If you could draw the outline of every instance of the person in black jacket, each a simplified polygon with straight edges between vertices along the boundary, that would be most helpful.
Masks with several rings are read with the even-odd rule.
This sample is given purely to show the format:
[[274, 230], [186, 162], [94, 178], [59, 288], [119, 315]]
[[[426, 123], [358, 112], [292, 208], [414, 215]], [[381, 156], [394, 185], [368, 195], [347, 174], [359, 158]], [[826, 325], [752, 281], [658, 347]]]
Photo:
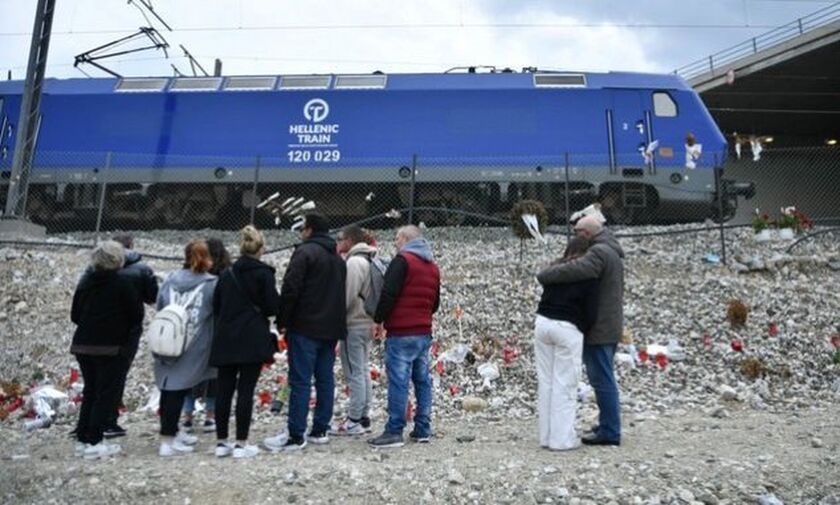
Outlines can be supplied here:
[[88, 459], [96, 459], [111, 456], [119, 452], [119, 445], [103, 442], [103, 433], [109, 418], [114, 409], [124, 385], [124, 357], [127, 347], [132, 345], [132, 330], [143, 321], [143, 306], [138, 293], [130, 280], [125, 276], [117, 274], [123, 266], [126, 257], [122, 245], [113, 241], [107, 241], [98, 245], [92, 253], [92, 271], [81, 279], [72, 299], [71, 319], [77, 326], [74, 334], [70, 351], [78, 360], [84, 383], [83, 399], [75, 432], [77, 441], [76, 452]]
[[[301, 235], [304, 241], [295, 250], [286, 269], [281, 289], [281, 310], [277, 328], [286, 333], [288, 344], [290, 393], [288, 423], [288, 439], [284, 441], [282, 436], [266, 439], [263, 444], [271, 450], [301, 450], [308, 441], [319, 444], [327, 443], [331, 420], [333, 415], [335, 350], [338, 341], [347, 338], [345, 288], [346, 264], [336, 252], [336, 242], [328, 235], [329, 225], [325, 217], [316, 213], [306, 214]], [[304, 438], [306, 428], [311, 385], [314, 374], [317, 398], [312, 428], [308, 436]]]
[[[584, 336], [590, 331], [596, 319], [599, 296], [599, 283], [597, 278], [573, 283], [546, 285], [538, 307], [535, 325], [535, 358], [538, 380], [538, 417], [540, 446], [553, 450], [565, 450], [577, 448], [581, 443], [575, 430], [576, 396], [581, 367]], [[591, 242], [581, 237], [574, 237], [569, 242], [561, 262], [566, 262], [585, 254]]]
[[[125, 263], [118, 273], [122, 277], [129, 279], [139, 295], [140, 310], [144, 311], [144, 304], [155, 304], [158, 292], [158, 285], [157, 280], [152, 269], [142, 261], [141, 255], [133, 250], [134, 244], [132, 235], [118, 235], [112, 239], [121, 244], [125, 250]], [[109, 418], [104, 434], [105, 438], [113, 438], [123, 436], [127, 433], [117, 422], [119, 415], [119, 407], [123, 405], [124, 387], [131, 367], [137, 352], [142, 332], [142, 320], [130, 330], [130, 344], [125, 347], [121, 356], [123, 360], [123, 368], [120, 380], [122, 386], [119, 393], [116, 407]]]
[[[248, 225], [241, 232], [240, 250], [242, 255], [234, 264], [220, 275], [213, 301], [213, 309], [217, 319], [210, 360], [211, 365], [218, 367], [216, 413], [217, 457], [225, 457], [232, 453], [234, 458], [253, 458], [259, 451], [256, 446], [247, 444], [253, 408], [254, 392], [263, 363], [270, 361], [277, 349], [276, 337], [271, 332], [268, 318], [278, 315], [280, 300], [276, 288], [275, 269], [259, 260], [264, 251], [264, 237], [255, 227]], [[236, 414], [236, 445], [228, 444], [228, 430], [232, 399], [235, 390], [237, 395]]]

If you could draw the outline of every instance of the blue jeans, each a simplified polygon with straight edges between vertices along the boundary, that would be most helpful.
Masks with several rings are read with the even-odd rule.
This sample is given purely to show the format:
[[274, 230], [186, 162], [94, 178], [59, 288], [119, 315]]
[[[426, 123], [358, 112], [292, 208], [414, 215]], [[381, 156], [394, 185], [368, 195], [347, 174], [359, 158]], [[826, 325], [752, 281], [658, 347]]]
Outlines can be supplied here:
[[316, 403], [312, 431], [316, 433], [327, 431], [333, 416], [334, 398], [334, 371], [336, 340], [325, 340], [315, 339], [296, 333], [290, 333], [288, 345], [290, 394], [289, 401], [288, 430], [290, 437], [302, 437], [306, 430], [312, 379], [314, 374], [316, 391]]
[[595, 435], [599, 438], [611, 441], [620, 441], [621, 435], [619, 395], [618, 389], [614, 374], [613, 362], [617, 344], [599, 345], [590, 345], [584, 344], [583, 353], [583, 359], [586, 369], [588, 379], [595, 392], [599, 411], [599, 426]]
[[386, 339], [385, 360], [388, 378], [388, 410], [389, 418], [385, 428], [385, 433], [401, 435], [406, 425], [406, 410], [408, 398], [409, 383], [413, 381], [417, 406], [414, 418], [415, 434], [419, 437], [431, 436], [432, 387], [429, 372], [429, 351], [432, 339], [431, 335], [391, 337]]

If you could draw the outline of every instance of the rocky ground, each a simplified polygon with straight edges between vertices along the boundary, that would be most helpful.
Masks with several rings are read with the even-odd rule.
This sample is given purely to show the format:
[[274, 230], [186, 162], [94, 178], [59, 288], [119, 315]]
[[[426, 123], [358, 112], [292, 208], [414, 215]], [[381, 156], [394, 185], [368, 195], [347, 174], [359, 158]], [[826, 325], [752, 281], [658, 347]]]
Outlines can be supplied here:
[[[0, 414], [0, 497], [9, 503], [144, 502], [162, 498], [165, 503], [268, 502], [324, 503], [338, 499], [349, 502], [612, 503], [840, 503], [838, 470], [840, 372], [831, 338], [840, 332], [840, 309], [837, 235], [827, 234], [785, 253], [788, 243], [756, 244], [746, 229], [728, 231], [729, 267], [703, 261], [708, 253], [720, 253], [718, 231], [621, 239], [626, 251], [626, 324], [635, 346], [623, 346], [617, 366], [622, 392], [625, 437], [621, 449], [587, 448], [564, 454], [538, 449], [534, 412], [536, 388], [531, 346], [533, 314], [540, 291], [532, 275], [561, 251], [564, 238], [552, 235], [547, 246], [527, 242], [520, 262], [520, 242], [501, 229], [456, 228], [429, 230], [443, 273], [443, 304], [436, 322], [439, 347], [435, 365], [437, 437], [432, 444], [374, 453], [359, 440], [334, 440], [328, 447], [308, 448], [304, 455], [262, 455], [251, 461], [217, 460], [205, 452], [212, 440], [204, 436], [199, 454], [164, 462], [156, 456], [155, 413], [142, 410], [151, 392], [151, 358], [142, 347], [127, 386], [124, 453], [113, 461], [92, 463], [75, 459], [67, 435], [73, 420], [72, 406], [51, 427], [27, 433], [22, 430], [27, 405], [11, 411], [8, 390]], [[0, 246], [0, 387], [27, 389], [46, 382], [66, 389], [74, 360], [67, 352], [73, 329], [68, 318], [73, 287], [86, 262], [85, 250]], [[137, 250], [160, 255], [179, 255], [186, 238], [208, 232], [138, 232]], [[282, 424], [282, 418], [259, 406], [253, 436], [258, 440]], [[257, 390], [272, 394], [286, 375], [282, 360], [264, 373]], [[726, 319], [728, 303], [739, 298], [749, 309], [744, 327], [733, 327]], [[581, 388], [581, 428], [589, 425], [597, 415], [590, 393]], [[384, 390], [378, 382], [374, 422], [382, 428]], [[289, 244], [294, 238], [285, 232], [271, 232], [269, 248]], [[266, 257], [282, 273], [288, 250]], [[478, 370], [489, 365], [500, 372], [488, 385]], [[172, 260], [149, 260], [161, 272], [179, 267]], [[625, 233], [680, 230], [671, 227], [620, 230]], [[89, 235], [74, 234], [50, 240], [91, 240]], [[658, 360], [652, 345], [669, 345]], [[638, 358], [641, 349], [653, 351], [645, 363]], [[381, 234], [381, 243], [391, 246], [390, 232]], [[235, 234], [221, 233], [233, 246]]]

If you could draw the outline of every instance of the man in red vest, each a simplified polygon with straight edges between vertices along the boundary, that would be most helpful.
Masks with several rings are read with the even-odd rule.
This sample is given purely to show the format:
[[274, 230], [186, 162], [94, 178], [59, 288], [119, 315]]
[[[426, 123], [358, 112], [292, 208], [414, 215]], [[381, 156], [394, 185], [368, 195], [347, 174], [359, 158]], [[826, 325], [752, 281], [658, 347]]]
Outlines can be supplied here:
[[395, 245], [398, 253], [391, 262], [385, 274], [383, 287], [374, 317], [377, 339], [387, 334], [385, 353], [385, 359], [388, 378], [388, 408], [389, 418], [382, 435], [368, 441], [371, 446], [376, 448], [397, 447], [404, 445], [403, 430], [406, 425], [406, 411], [409, 383], [413, 381], [417, 407], [414, 419], [414, 427], [409, 436], [412, 441], [428, 443], [432, 435], [431, 424], [432, 388], [429, 372], [429, 352], [432, 340], [432, 319], [440, 304], [440, 272], [434, 261], [430, 245], [417, 226], [406, 226], [399, 229], [396, 234]]

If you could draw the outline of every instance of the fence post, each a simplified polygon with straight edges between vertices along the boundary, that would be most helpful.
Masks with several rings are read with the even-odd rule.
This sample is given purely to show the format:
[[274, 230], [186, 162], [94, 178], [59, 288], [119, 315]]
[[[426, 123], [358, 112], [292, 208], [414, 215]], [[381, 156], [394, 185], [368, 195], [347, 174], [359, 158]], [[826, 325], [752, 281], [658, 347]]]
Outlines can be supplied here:
[[109, 151], [106, 155], [105, 163], [101, 175], [102, 180], [101, 185], [99, 202], [98, 207], [95, 234], [95, 244], [99, 242], [101, 226], [107, 188], [107, 180], [111, 163], [112, 153]]
[[408, 224], [413, 225], [414, 223], [415, 191], [416, 182], [417, 162], [417, 155], [413, 153], [412, 162], [410, 184], [409, 207]]
[[261, 164], [261, 156], [257, 156], [256, 161], [252, 193], [252, 199], [250, 211], [250, 219], [249, 223], [252, 225], [255, 225], [255, 213], [258, 199], [257, 194], [259, 179]]
[[571, 237], [572, 232], [571, 228], [570, 213], [570, 186], [569, 163], [569, 154], [567, 151], [565, 154], [565, 206], [566, 228], [567, 228], [566, 232], [567, 240]]
[[723, 185], [722, 180], [723, 170], [721, 165], [718, 161], [718, 155], [716, 152], [714, 171], [718, 204], [719, 224], [721, 247], [721, 260], [724, 265], [727, 265], [726, 252], [726, 244], [724, 224], [724, 204]]

